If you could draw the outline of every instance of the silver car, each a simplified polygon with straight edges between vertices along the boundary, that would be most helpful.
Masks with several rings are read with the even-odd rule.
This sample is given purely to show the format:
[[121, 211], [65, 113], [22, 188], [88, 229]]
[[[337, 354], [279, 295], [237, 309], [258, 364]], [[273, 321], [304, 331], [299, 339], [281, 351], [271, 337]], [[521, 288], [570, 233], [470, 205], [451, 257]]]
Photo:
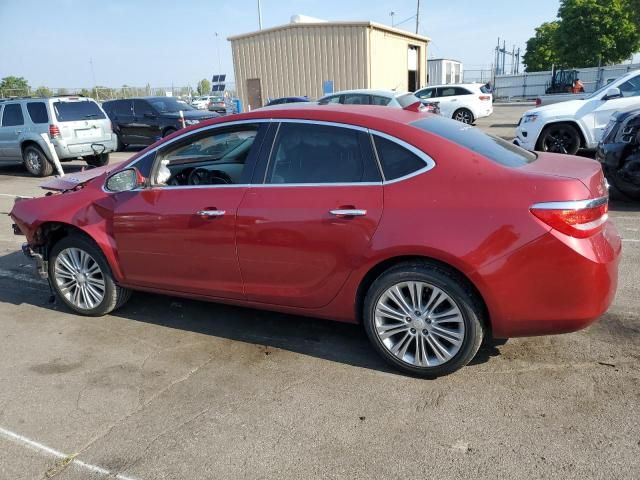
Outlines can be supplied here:
[[53, 146], [60, 161], [69, 161], [81, 157], [89, 166], [105, 166], [109, 160], [109, 153], [115, 150], [115, 143], [110, 120], [100, 106], [93, 99], [75, 96], [64, 96], [60, 97], [8, 99], [0, 99], [0, 164], [21, 161], [33, 176], [47, 176], [53, 174], [54, 166], [49, 144]]

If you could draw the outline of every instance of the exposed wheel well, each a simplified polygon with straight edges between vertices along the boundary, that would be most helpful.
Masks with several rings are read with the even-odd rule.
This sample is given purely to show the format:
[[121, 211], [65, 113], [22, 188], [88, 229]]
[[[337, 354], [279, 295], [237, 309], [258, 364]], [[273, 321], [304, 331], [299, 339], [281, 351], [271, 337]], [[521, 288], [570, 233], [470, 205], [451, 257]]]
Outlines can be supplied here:
[[63, 238], [72, 235], [78, 235], [87, 239], [100, 248], [94, 240], [90, 236], [80, 229], [72, 225], [60, 222], [47, 222], [40, 226], [35, 235], [34, 239], [42, 250], [42, 253], [45, 259], [48, 259], [49, 253], [54, 245]]
[[581, 128], [575, 121], [558, 121], [556, 122], [552, 122], [544, 126], [536, 140], [536, 149], [540, 149], [540, 143], [542, 136], [543, 132], [547, 129], [552, 126], [564, 124], [569, 125], [575, 128], [579, 134], [580, 144], [580, 148], [586, 148], [586, 140]]
[[171, 133], [172, 133], [178, 130], [174, 127], [169, 126], [169, 127], [164, 128], [162, 132], [162, 136], [164, 137]]
[[491, 321], [485, 301], [477, 288], [466, 275], [459, 270], [444, 262], [429, 257], [417, 256], [402, 256], [395, 257], [382, 261], [369, 270], [359, 285], [356, 296], [356, 318], [361, 322], [365, 298], [368, 290], [377, 278], [387, 270], [400, 264], [407, 263], [423, 263], [429, 265], [433, 265], [443, 269], [449, 270], [458, 276], [475, 294], [482, 305], [484, 310], [484, 317], [489, 324], [485, 326], [487, 329], [487, 336], [491, 336]]
[[49, 158], [47, 154], [37, 142], [32, 140], [25, 140], [21, 145], [21, 150], [23, 153], [25, 149], [29, 146], [33, 146], [41, 150], [47, 159], [48, 160]]

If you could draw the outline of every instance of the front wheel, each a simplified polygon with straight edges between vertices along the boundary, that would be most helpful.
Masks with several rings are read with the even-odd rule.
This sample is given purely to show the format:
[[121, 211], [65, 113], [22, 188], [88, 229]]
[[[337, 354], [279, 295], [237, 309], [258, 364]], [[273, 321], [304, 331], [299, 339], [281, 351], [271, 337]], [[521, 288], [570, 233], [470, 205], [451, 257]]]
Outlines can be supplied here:
[[580, 135], [576, 128], [569, 124], [556, 124], [546, 127], [543, 131], [538, 142], [537, 149], [546, 152], [575, 155], [578, 151], [581, 144]]
[[28, 172], [33, 175], [39, 177], [43, 177], [50, 176], [53, 172], [53, 166], [49, 161], [42, 150], [38, 146], [32, 145], [27, 145], [23, 151], [23, 163]]
[[104, 152], [103, 154], [93, 155], [94, 156], [85, 157], [85, 160], [88, 165], [94, 167], [101, 167], [107, 165], [109, 162], [109, 154]]
[[66, 306], [77, 313], [88, 316], [100, 316], [105, 315], [123, 305], [128, 299], [131, 292], [115, 284], [110, 268], [104, 256], [98, 247], [88, 239], [78, 235], [72, 235], [63, 238], [53, 246], [49, 259], [49, 275], [51, 284]]
[[390, 269], [379, 277], [370, 288], [364, 302], [364, 327], [373, 346], [386, 361], [402, 371], [425, 378], [433, 378], [452, 373], [469, 363], [476, 354], [483, 340], [483, 307], [476, 295], [460, 276], [441, 267], [425, 263], [406, 263]]

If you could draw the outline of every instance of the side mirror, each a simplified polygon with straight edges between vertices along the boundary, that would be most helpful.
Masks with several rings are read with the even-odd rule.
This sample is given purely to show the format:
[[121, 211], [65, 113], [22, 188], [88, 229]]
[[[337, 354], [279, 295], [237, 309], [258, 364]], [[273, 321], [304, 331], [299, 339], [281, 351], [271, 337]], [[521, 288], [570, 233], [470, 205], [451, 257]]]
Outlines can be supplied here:
[[622, 94], [619, 88], [614, 87], [607, 90], [606, 94], [603, 98], [604, 101], [622, 97]]
[[144, 185], [144, 178], [136, 168], [129, 168], [115, 173], [108, 178], [105, 185], [106, 190], [117, 193], [120, 192], [130, 191]]

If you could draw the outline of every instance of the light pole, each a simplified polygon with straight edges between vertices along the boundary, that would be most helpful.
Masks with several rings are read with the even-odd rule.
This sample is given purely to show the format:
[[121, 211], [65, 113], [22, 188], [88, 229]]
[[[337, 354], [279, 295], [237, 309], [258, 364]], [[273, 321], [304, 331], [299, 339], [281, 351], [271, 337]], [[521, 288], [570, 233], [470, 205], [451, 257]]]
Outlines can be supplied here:
[[391, 11], [389, 14], [391, 18], [391, 26], [394, 27], [394, 20], [395, 12]]
[[261, 0], [258, 0], [258, 7], [259, 25], [259, 30], [262, 30], [262, 13], [261, 4]]
[[219, 36], [218, 32], [215, 32], [216, 42], [217, 51], [218, 65], [218, 74], [222, 74], [221, 63], [220, 49]]

